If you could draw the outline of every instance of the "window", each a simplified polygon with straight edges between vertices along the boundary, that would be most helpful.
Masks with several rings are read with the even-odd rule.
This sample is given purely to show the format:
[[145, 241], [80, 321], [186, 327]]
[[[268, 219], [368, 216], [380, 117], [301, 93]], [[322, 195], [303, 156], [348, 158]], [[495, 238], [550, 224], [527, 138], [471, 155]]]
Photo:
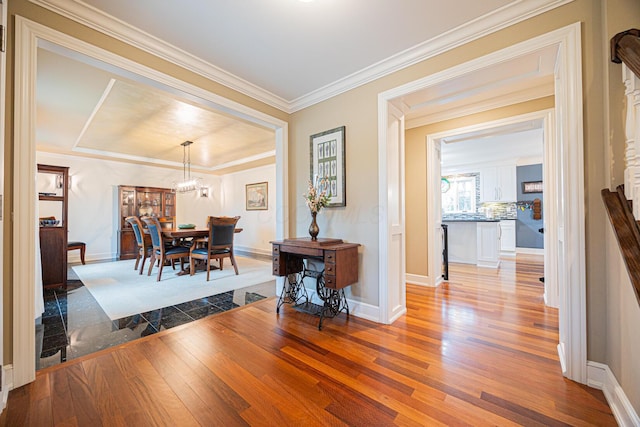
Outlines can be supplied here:
[[442, 188], [442, 209], [444, 213], [476, 213], [477, 178], [477, 174], [470, 175], [462, 175], [442, 177], [449, 182], [449, 188], [445, 192], [446, 186]]

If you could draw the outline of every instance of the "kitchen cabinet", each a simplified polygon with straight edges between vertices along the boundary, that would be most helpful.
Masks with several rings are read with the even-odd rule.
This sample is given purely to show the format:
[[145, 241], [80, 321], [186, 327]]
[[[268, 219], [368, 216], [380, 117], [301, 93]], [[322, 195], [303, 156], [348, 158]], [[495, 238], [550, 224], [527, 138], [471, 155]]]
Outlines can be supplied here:
[[504, 220], [500, 222], [500, 238], [501, 246], [500, 246], [502, 255], [511, 256], [515, 256], [516, 248], [516, 233], [515, 220]]
[[498, 268], [500, 263], [500, 229], [499, 222], [477, 222], [477, 266], [482, 267]]
[[480, 170], [480, 202], [514, 202], [517, 200], [516, 175], [516, 165], [509, 165], [507, 166], [502, 166], [486, 168]]
[[499, 221], [495, 220], [491, 221], [483, 220], [442, 220], [448, 227], [448, 261], [451, 263], [457, 263], [474, 264], [481, 267], [498, 268], [500, 263], [500, 234]]

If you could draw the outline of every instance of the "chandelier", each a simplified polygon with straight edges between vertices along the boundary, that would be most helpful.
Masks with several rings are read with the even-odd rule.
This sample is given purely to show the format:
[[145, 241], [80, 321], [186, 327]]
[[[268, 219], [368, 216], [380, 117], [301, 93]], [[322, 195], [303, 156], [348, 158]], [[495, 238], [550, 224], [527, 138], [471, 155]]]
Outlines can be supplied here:
[[183, 181], [173, 183], [173, 191], [177, 193], [185, 193], [194, 191], [198, 190], [201, 186], [201, 178], [192, 178], [191, 175], [190, 146], [194, 142], [190, 141], [186, 141], [180, 144], [183, 148]]

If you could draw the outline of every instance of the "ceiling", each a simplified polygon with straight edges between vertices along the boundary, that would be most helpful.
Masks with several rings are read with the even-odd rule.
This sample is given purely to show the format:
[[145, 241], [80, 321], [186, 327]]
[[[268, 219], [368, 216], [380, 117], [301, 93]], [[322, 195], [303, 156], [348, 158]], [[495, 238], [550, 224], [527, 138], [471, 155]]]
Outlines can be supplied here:
[[544, 134], [542, 119], [535, 119], [507, 125], [502, 125], [487, 129], [452, 136], [441, 139], [441, 161], [443, 173], [467, 172], [471, 169], [477, 169], [477, 165], [497, 165], [502, 164], [523, 165], [543, 162]]
[[[539, 0], [529, 3], [516, 0], [458, 0], [451, 2], [436, 0], [403, 0], [401, 4], [384, 0], [319, 0], [304, 2], [297, 0], [181, 1], [178, 14], [173, 2], [150, 0], [31, 0], [36, 3], [83, 22], [103, 32], [139, 45], [144, 41], [151, 51], [197, 72], [286, 111], [291, 112], [437, 53], [445, 41], [451, 46], [468, 40], [469, 32], [483, 34], [568, 0]], [[220, 174], [274, 162], [275, 140], [273, 131], [230, 114], [149, 85], [109, 66], [60, 49], [39, 48], [38, 55], [37, 110], [37, 150], [106, 158], [178, 168], [182, 167], [182, 141], [192, 140], [191, 158], [195, 171]], [[516, 92], [529, 99], [547, 95], [552, 85], [553, 52], [542, 51], [480, 77], [486, 90], [477, 91], [477, 83], [461, 80], [407, 96], [405, 102], [410, 108], [406, 121], [409, 127], [497, 105], [497, 99], [512, 103]], [[492, 86], [492, 94], [488, 95], [486, 89]]]

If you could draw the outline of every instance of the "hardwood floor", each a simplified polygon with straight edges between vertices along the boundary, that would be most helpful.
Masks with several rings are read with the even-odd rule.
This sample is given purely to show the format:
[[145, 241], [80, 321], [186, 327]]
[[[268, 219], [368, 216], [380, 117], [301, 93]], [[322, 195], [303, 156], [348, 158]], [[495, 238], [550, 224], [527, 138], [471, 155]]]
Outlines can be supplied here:
[[408, 313], [392, 325], [381, 325], [344, 315], [325, 321], [322, 332], [317, 330], [317, 319], [285, 305], [278, 316], [275, 312], [276, 299], [271, 298], [37, 372], [36, 382], [12, 391], [0, 421], [2, 425], [67, 426], [234, 425], [351, 425], [374, 426], [397, 425], [545, 425], [616, 425], [602, 393], [562, 378], [556, 350], [558, 321], [557, 311], [542, 304], [541, 258], [521, 255], [516, 260], [506, 260], [498, 271], [463, 265], [451, 265], [449, 282], [436, 289], [408, 285], [407, 297]]

